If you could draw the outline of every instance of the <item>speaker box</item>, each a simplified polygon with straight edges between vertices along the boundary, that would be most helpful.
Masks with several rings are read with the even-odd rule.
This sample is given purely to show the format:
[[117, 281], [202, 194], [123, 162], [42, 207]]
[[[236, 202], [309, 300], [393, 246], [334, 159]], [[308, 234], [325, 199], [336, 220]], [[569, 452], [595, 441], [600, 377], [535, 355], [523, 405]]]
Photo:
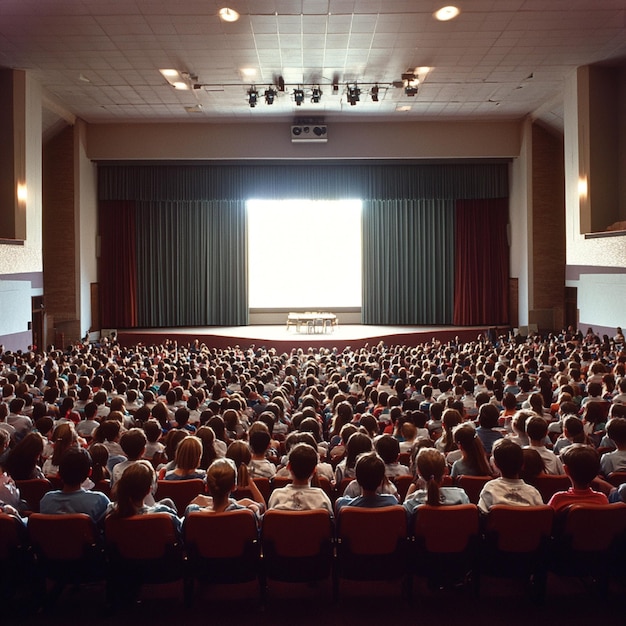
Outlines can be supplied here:
[[328, 142], [328, 130], [326, 125], [322, 124], [299, 124], [291, 126], [291, 141], [295, 143], [300, 142]]

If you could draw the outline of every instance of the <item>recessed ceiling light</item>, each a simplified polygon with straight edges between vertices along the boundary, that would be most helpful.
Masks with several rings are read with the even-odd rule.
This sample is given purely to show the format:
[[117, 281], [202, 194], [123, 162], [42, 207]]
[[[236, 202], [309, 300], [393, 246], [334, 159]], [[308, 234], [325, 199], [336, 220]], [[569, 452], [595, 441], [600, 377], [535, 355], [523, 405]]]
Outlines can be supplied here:
[[186, 83], [181, 81], [177, 81], [172, 83], [172, 85], [175, 89], [180, 90], [188, 90], [190, 86]]
[[453, 19], [459, 15], [460, 11], [457, 7], [453, 6], [445, 6], [440, 9], [433, 14], [435, 18], [440, 21], [447, 21]]
[[396, 107], [396, 111], [399, 112], [406, 112], [411, 110], [411, 105], [397, 105]]
[[241, 71], [244, 77], [248, 77], [248, 78], [256, 76], [257, 72], [258, 71], [254, 68], [242, 68]]
[[166, 78], [174, 78], [179, 77], [179, 72], [175, 69], [160, 69], [159, 72]]
[[233, 9], [226, 7], [219, 9], [218, 15], [223, 21], [230, 22], [234, 22], [238, 20], [240, 16], [238, 12]]
[[427, 66], [421, 66], [423, 67], [419, 67], [415, 68], [414, 73], [422, 77], [424, 76], [431, 71], [432, 68]]

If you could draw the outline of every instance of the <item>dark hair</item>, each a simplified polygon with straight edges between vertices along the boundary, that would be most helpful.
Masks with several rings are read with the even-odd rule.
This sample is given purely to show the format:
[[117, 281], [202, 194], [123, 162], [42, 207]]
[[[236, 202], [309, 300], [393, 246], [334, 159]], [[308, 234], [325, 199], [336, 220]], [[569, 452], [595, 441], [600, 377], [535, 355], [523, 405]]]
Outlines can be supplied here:
[[491, 475], [492, 473], [488, 463], [484, 447], [475, 430], [471, 425], [463, 425], [463, 424], [454, 429], [454, 439], [457, 444], [465, 452], [467, 464], [472, 468], [474, 475], [481, 476]]
[[517, 444], [509, 439], [503, 438], [494, 442], [492, 450], [494, 461], [496, 465], [500, 470], [504, 478], [516, 478], [519, 474], [522, 468], [524, 461], [523, 449]]
[[354, 467], [358, 456], [363, 453], [372, 451], [372, 441], [368, 435], [360, 432], [356, 432], [349, 436], [346, 446], [346, 468], [350, 469]]
[[446, 466], [445, 458], [442, 453], [433, 448], [421, 448], [416, 457], [416, 464], [419, 474], [427, 482], [427, 504], [431, 506], [437, 506], [441, 505], [439, 488], [442, 481]]
[[268, 431], [259, 429], [254, 431], [250, 433], [249, 440], [250, 448], [254, 454], [264, 454], [268, 449], [272, 440]]
[[526, 433], [531, 440], [538, 441], [542, 441], [546, 436], [548, 432], [548, 423], [543, 417], [537, 416], [532, 416], [526, 423]]
[[358, 458], [355, 467], [356, 480], [363, 489], [369, 491], [375, 491], [381, 484], [385, 477], [385, 461], [375, 452], [363, 453]]
[[295, 446], [289, 453], [289, 467], [294, 477], [298, 480], [304, 480], [310, 478], [316, 468], [318, 461], [318, 453], [307, 444], [301, 443]]
[[32, 432], [24, 437], [9, 453], [6, 462], [5, 468], [8, 474], [15, 480], [22, 480], [34, 478], [35, 468], [38, 462], [44, 447], [44, 441], [40, 434]]
[[82, 448], [74, 447], [66, 450], [61, 457], [59, 464], [59, 475], [64, 484], [73, 487], [82, 484], [89, 475], [92, 465], [92, 460], [88, 451]]
[[136, 460], [140, 458], [147, 444], [147, 438], [145, 432], [139, 428], [133, 428], [123, 433], [120, 439], [120, 446], [129, 460]]
[[151, 418], [144, 422], [142, 426], [148, 442], [153, 443], [158, 441], [162, 434], [162, 429], [159, 423], [156, 419]]
[[385, 434], [376, 439], [374, 443], [374, 447], [376, 451], [381, 457], [385, 464], [388, 464], [396, 462], [400, 453], [400, 447], [399, 442], [393, 435]]
[[567, 472], [575, 486], [584, 488], [588, 487], [597, 475], [600, 469], [600, 456], [597, 450], [591, 446], [580, 444], [572, 444], [565, 449], [561, 455], [563, 463], [567, 468]]
[[144, 498], [151, 491], [155, 477], [154, 470], [148, 461], [140, 460], [126, 468], [114, 487], [116, 503], [114, 511], [110, 514], [120, 517], [129, 517], [137, 514], [142, 507]]
[[626, 445], [626, 418], [622, 417], [613, 417], [607, 422], [606, 429], [607, 436], [614, 441], [616, 445], [621, 446]]
[[479, 423], [482, 428], [490, 429], [495, 428], [498, 424], [499, 412], [496, 406], [490, 403], [481, 405], [478, 415], [479, 419]]

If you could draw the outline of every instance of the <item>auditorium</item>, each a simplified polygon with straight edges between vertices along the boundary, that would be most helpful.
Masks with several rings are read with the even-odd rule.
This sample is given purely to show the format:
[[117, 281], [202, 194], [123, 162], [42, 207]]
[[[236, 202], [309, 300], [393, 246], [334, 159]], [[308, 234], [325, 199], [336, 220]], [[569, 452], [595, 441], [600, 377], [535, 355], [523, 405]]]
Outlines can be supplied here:
[[[5, 501], [0, 482], [0, 522], [23, 537], [26, 556], [0, 540], [0, 578], [17, 620], [47, 613], [48, 620], [196, 622], [212, 612], [219, 623], [290, 619], [302, 624], [423, 618], [455, 623], [500, 622], [582, 623], [597, 618], [612, 624], [624, 583], [616, 557], [626, 558], [626, 505], [620, 501], [621, 465], [605, 471], [608, 454], [618, 454], [626, 386], [623, 320], [626, 291], [626, 7], [614, 0], [462, 0], [451, 6], [429, 0], [234, 0], [226, 6], [214, 0], [62, 0], [1, 0], [0, 7], [0, 438], [0, 469], [17, 501]], [[84, 531], [46, 528], [39, 502], [70, 489], [60, 468], [65, 436], [92, 464], [105, 447], [105, 475], [83, 491], [106, 495], [107, 513], [98, 523], [103, 539], [101, 575], [94, 583], [78, 558], [76, 579], [58, 576], [65, 558], [48, 556], [37, 533], [74, 536]], [[501, 548], [484, 505], [484, 483], [460, 479], [522, 480], [498, 466], [499, 438], [557, 456], [560, 482], [548, 480], [548, 460], [532, 481], [536, 512], [550, 523], [531, 556]], [[111, 487], [132, 466], [156, 487], [139, 498], [145, 507], [173, 504], [175, 557], [143, 568], [122, 553], [142, 531], [119, 530], [141, 511]], [[616, 532], [605, 547], [580, 557], [556, 522], [552, 496], [585, 488], [602, 495], [603, 524]], [[330, 519], [314, 557], [298, 542], [296, 517], [286, 525], [274, 509], [297, 487], [322, 490]], [[205, 546], [201, 518], [221, 519], [220, 497], [255, 524], [253, 541], [236, 557], [221, 546]], [[449, 522], [439, 519], [432, 548], [425, 519], [437, 501], [469, 515], [449, 527], [456, 538], [475, 525], [462, 551], [439, 545]], [[349, 497], [375, 500], [402, 520], [359, 518], [340, 503]], [[235, 462], [234, 483], [223, 495], [213, 483], [212, 470], [230, 481], [231, 446], [242, 443], [251, 460]], [[19, 480], [15, 453], [37, 433], [38, 461]], [[591, 482], [578, 478], [570, 445], [582, 447], [599, 466]], [[369, 490], [354, 468], [369, 455], [372, 473], [384, 459], [385, 477]], [[202, 431], [212, 441], [198, 446], [197, 474], [184, 475], [181, 449], [196, 446]], [[298, 457], [312, 432], [319, 463], [306, 476]], [[364, 527], [380, 534], [374, 553], [360, 554], [350, 542], [369, 544]], [[420, 447], [433, 448], [431, 470], [419, 470]], [[164, 484], [172, 480], [198, 487], [188, 498]], [[465, 473], [480, 439], [481, 470]], [[549, 423], [539, 439], [531, 438], [535, 418]], [[280, 556], [276, 547], [284, 537], [296, 555]], [[30, 498], [28, 481], [45, 481], [44, 490]], [[406, 463], [393, 478], [387, 472], [399, 455]], [[423, 492], [424, 501], [407, 508], [411, 495]], [[402, 450], [387, 462], [385, 445]], [[343, 440], [341, 406], [349, 413]], [[366, 447], [352, 455], [352, 437]], [[518, 567], [522, 581], [504, 581]], [[148, 458], [140, 443], [162, 455]], [[162, 427], [150, 442], [150, 425]]]

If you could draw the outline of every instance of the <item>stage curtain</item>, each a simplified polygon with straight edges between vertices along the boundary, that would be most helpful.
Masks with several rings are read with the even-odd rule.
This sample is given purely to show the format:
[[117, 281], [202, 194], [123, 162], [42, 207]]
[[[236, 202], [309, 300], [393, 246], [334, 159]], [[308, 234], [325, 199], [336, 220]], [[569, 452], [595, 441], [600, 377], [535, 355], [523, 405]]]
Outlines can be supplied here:
[[135, 203], [131, 201], [100, 202], [99, 211], [100, 253], [99, 264], [99, 294], [101, 327], [106, 328], [129, 328], [137, 326], [137, 281], [135, 223]]
[[248, 324], [247, 279], [247, 256], [245, 214], [245, 203], [237, 201], [216, 201], [162, 202], [137, 202], [137, 253], [139, 305], [138, 310], [139, 326], [152, 327], [177, 326], [229, 326]]
[[454, 202], [442, 200], [367, 200], [363, 208], [363, 289], [362, 318], [363, 324], [394, 324], [403, 325], [448, 324], [452, 322], [454, 287]]
[[508, 323], [508, 298], [509, 250], [507, 236], [508, 210], [508, 198], [479, 200], [459, 200], [456, 204], [455, 246], [456, 250], [454, 325], [496, 325]]

